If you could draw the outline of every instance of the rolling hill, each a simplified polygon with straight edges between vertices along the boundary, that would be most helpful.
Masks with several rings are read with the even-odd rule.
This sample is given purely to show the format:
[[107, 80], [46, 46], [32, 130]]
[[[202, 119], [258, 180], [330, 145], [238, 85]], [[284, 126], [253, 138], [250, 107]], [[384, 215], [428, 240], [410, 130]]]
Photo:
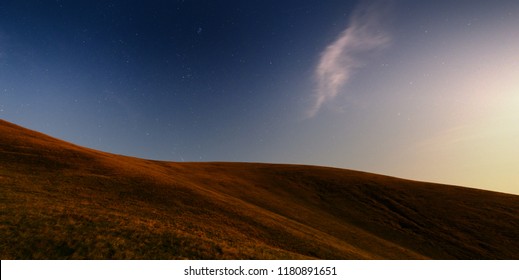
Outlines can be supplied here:
[[461, 187], [419, 182], [349, 170], [312, 166], [250, 163], [183, 163], [156, 161], [111, 154], [77, 146], [0, 120], [0, 258], [5, 259], [519, 259], [519, 196]]

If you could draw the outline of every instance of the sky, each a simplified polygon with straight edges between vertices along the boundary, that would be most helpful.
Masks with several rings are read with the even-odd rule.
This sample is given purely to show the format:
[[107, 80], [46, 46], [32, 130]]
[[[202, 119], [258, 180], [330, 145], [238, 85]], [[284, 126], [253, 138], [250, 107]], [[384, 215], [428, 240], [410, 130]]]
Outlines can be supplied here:
[[218, 1], [43, 1], [2, 0], [0, 4], [0, 118], [76, 144], [108, 152], [151, 159], [173, 161], [225, 161], [287, 163], [330, 166], [371, 172], [416, 180], [459, 185], [519, 194], [519, 1], [496, 0], [418, 1], [405, 0], [383, 1], [310, 0]]

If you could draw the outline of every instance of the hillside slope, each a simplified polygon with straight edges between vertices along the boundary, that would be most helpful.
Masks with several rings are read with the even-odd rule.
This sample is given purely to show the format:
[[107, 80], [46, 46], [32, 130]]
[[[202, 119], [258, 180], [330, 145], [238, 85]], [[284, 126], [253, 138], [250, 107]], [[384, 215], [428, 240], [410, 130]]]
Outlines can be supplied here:
[[147, 160], [111, 154], [80, 147], [0, 120], [0, 259], [279, 259], [308, 258], [333, 259], [519, 259], [519, 196], [459, 187], [411, 181], [355, 171], [313, 166], [244, 163], [178, 163]]

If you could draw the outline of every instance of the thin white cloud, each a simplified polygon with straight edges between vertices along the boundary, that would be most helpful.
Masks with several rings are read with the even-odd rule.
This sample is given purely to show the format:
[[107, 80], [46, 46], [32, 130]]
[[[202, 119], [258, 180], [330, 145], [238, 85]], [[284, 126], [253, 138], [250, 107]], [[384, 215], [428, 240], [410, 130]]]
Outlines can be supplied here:
[[365, 65], [365, 60], [374, 52], [383, 48], [389, 44], [391, 40], [390, 36], [385, 30], [385, 22], [388, 12], [388, 5], [381, 2], [377, 2], [363, 3], [354, 10], [347, 28], [342, 32], [336, 41], [326, 47], [326, 49], [322, 52], [319, 63], [315, 71], [317, 82], [317, 86], [314, 104], [308, 112], [308, 117], [314, 117], [320, 109], [322, 105], [332, 100], [339, 94], [342, 87], [349, 82], [354, 71]]

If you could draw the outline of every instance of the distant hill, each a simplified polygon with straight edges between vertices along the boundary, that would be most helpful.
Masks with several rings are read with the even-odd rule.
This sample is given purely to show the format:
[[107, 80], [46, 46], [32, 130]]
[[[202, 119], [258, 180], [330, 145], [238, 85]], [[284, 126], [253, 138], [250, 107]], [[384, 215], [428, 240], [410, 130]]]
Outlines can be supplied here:
[[106, 153], [74, 145], [0, 120], [0, 259], [348, 259], [519, 259], [519, 196], [467, 188], [412, 181], [355, 171], [313, 166], [246, 163], [182, 163], [147, 160]]

